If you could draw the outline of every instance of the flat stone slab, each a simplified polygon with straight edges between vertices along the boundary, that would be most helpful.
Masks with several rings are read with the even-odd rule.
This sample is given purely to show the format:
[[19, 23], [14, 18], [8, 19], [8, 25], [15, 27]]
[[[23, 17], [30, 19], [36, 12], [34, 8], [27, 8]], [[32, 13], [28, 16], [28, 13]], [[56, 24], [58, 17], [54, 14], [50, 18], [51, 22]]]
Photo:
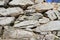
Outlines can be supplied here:
[[5, 26], [3, 25], [7, 25], [13, 22], [15, 18], [13, 17], [0, 17], [0, 25]]
[[35, 0], [35, 3], [40, 3], [44, 2], [44, 0]]
[[49, 19], [54, 20], [58, 17], [56, 16], [54, 11], [52, 10], [50, 10], [46, 12], [46, 13], [49, 18]]
[[10, 38], [14, 39], [25, 38], [34, 38], [35, 37], [35, 33], [27, 31], [21, 29], [17, 29], [7, 26], [5, 26], [4, 35], [3, 33], [3, 38]]
[[4, 5], [5, 1], [4, 3], [4, 0], [0, 0], [0, 5]]
[[2, 31], [2, 26], [0, 26], [0, 36], [2, 36], [3, 30]]
[[[31, 14], [27, 13], [26, 15], [20, 16], [19, 16], [17, 20], [19, 21], [24, 20], [22, 21], [27, 20], [38, 20], [44, 16], [40, 13], [33, 13]], [[27, 14], [28, 14], [28, 15], [27, 16]], [[29, 16], [30, 15], [32, 16]]]
[[[17, 7], [11, 7], [13, 8], [1, 9], [0, 11], [0, 15], [3, 16], [9, 16], [7, 15], [11, 16], [15, 16], [14, 17], [20, 14], [23, 14], [23, 10], [21, 8]], [[14, 11], [13, 12], [13, 10], [14, 10]]]
[[40, 26], [36, 28], [36, 30], [43, 31], [49, 31], [58, 30], [56, 31], [60, 30], [60, 21], [52, 21], [48, 23]]
[[19, 0], [15, 1], [17, 0], [13, 0], [8, 4], [13, 5], [24, 5], [22, 6], [34, 4], [31, 0]]
[[39, 19], [39, 23], [48, 23], [50, 21], [49, 18], [44, 17], [41, 19]]
[[25, 21], [18, 23], [14, 24], [13, 28], [14, 27], [23, 27], [32, 25], [37, 26], [35, 25], [40, 25], [38, 21], [34, 20], [27, 20], [29, 21]]
[[52, 4], [44, 3], [38, 3], [40, 4], [36, 4], [29, 7], [26, 9], [31, 9], [32, 8], [38, 11], [39, 12], [40, 12], [48, 10], [53, 9], [54, 6]]

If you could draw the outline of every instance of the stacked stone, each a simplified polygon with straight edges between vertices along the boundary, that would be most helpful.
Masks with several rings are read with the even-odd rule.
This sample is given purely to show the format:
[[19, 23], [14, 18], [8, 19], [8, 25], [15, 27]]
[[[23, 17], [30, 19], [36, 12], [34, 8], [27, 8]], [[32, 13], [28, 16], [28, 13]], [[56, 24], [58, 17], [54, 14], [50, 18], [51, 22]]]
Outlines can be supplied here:
[[53, 3], [47, 3], [43, 1], [45, 0], [0, 0], [0, 40], [60, 40], [60, 38], [57, 36], [60, 36], [60, 5], [58, 2], [57, 4]]

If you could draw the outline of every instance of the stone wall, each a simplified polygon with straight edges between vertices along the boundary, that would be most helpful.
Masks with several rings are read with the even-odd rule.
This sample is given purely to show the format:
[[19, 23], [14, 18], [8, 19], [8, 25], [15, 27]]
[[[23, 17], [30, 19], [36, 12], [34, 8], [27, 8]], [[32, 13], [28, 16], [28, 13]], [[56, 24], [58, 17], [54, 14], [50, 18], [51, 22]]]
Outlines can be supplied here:
[[0, 0], [0, 40], [60, 40], [60, 3], [47, 3], [43, 1], [45, 0]]

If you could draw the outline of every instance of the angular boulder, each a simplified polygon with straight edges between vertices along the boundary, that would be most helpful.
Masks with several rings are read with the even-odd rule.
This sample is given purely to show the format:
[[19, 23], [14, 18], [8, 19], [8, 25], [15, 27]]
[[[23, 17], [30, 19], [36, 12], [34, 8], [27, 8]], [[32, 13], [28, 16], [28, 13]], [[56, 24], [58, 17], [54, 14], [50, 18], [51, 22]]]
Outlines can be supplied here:
[[17, 20], [19, 21], [24, 20], [22, 21], [27, 20], [38, 20], [44, 16], [40, 13], [36, 13], [30, 14], [28, 12], [28, 16], [27, 14], [22, 16], [19, 16]]
[[11, 27], [5, 26], [4, 35], [3, 33], [3, 38], [9, 38], [16, 39], [20, 39], [27, 38], [25, 39], [35, 38], [35, 34], [32, 32], [27, 31], [20, 29], [16, 29]]
[[60, 12], [57, 10], [53, 10], [56, 15], [58, 18], [59, 20], [60, 18]]
[[35, 0], [35, 3], [40, 3], [44, 2], [44, 0]]
[[35, 26], [40, 25], [38, 21], [36, 20], [26, 20], [28, 21], [24, 21], [19, 23], [14, 24], [13, 28], [14, 27], [24, 27], [32, 25]]
[[46, 12], [47, 16], [52, 20], [58, 19], [57, 18], [57, 17], [54, 12], [53, 10], [50, 10]]
[[14, 17], [0, 17], [0, 25], [5, 26], [3, 25], [7, 25], [13, 22], [14, 22], [15, 17], [14, 19]]
[[46, 3], [38, 3], [40, 4], [36, 4], [29, 7], [26, 9], [31, 9], [32, 8], [36, 10], [38, 12], [42, 12], [48, 10], [53, 9], [54, 6], [52, 4]]
[[39, 23], [48, 23], [50, 20], [48, 18], [44, 17], [41, 19], [39, 19]]
[[[11, 7], [13, 8], [1, 9], [0, 11], [0, 15], [5, 16], [16, 16], [20, 14], [23, 14], [23, 10], [21, 8], [17, 7]], [[13, 12], [13, 10], [14, 10], [14, 11]]]
[[4, 0], [0, 0], [0, 5], [4, 5], [5, 1], [4, 3]]
[[36, 28], [36, 30], [45, 31], [49, 31], [58, 30], [56, 31], [60, 30], [60, 21], [52, 21], [48, 23], [40, 26]]
[[8, 4], [13, 5], [20, 5], [25, 6], [26, 5], [30, 5], [35, 4], [30, 0], [19, 0], [15, 1], [17, 0], [13, 0]]

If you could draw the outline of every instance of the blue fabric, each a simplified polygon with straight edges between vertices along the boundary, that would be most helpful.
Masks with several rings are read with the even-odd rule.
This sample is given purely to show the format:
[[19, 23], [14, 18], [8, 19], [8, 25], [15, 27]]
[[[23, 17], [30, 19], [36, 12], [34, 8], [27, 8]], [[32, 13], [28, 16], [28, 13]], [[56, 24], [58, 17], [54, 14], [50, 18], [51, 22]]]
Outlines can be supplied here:
[[46, 0], [46, 2], [51, 3], [53, 2], [60, 3], [60, 0]]
[[46, 0], [46, 2], [50, 3], [54, 1], [51, 0]]
[[53, 0], [55, 1], [53, 2], [60, 3], [60, 0]]

